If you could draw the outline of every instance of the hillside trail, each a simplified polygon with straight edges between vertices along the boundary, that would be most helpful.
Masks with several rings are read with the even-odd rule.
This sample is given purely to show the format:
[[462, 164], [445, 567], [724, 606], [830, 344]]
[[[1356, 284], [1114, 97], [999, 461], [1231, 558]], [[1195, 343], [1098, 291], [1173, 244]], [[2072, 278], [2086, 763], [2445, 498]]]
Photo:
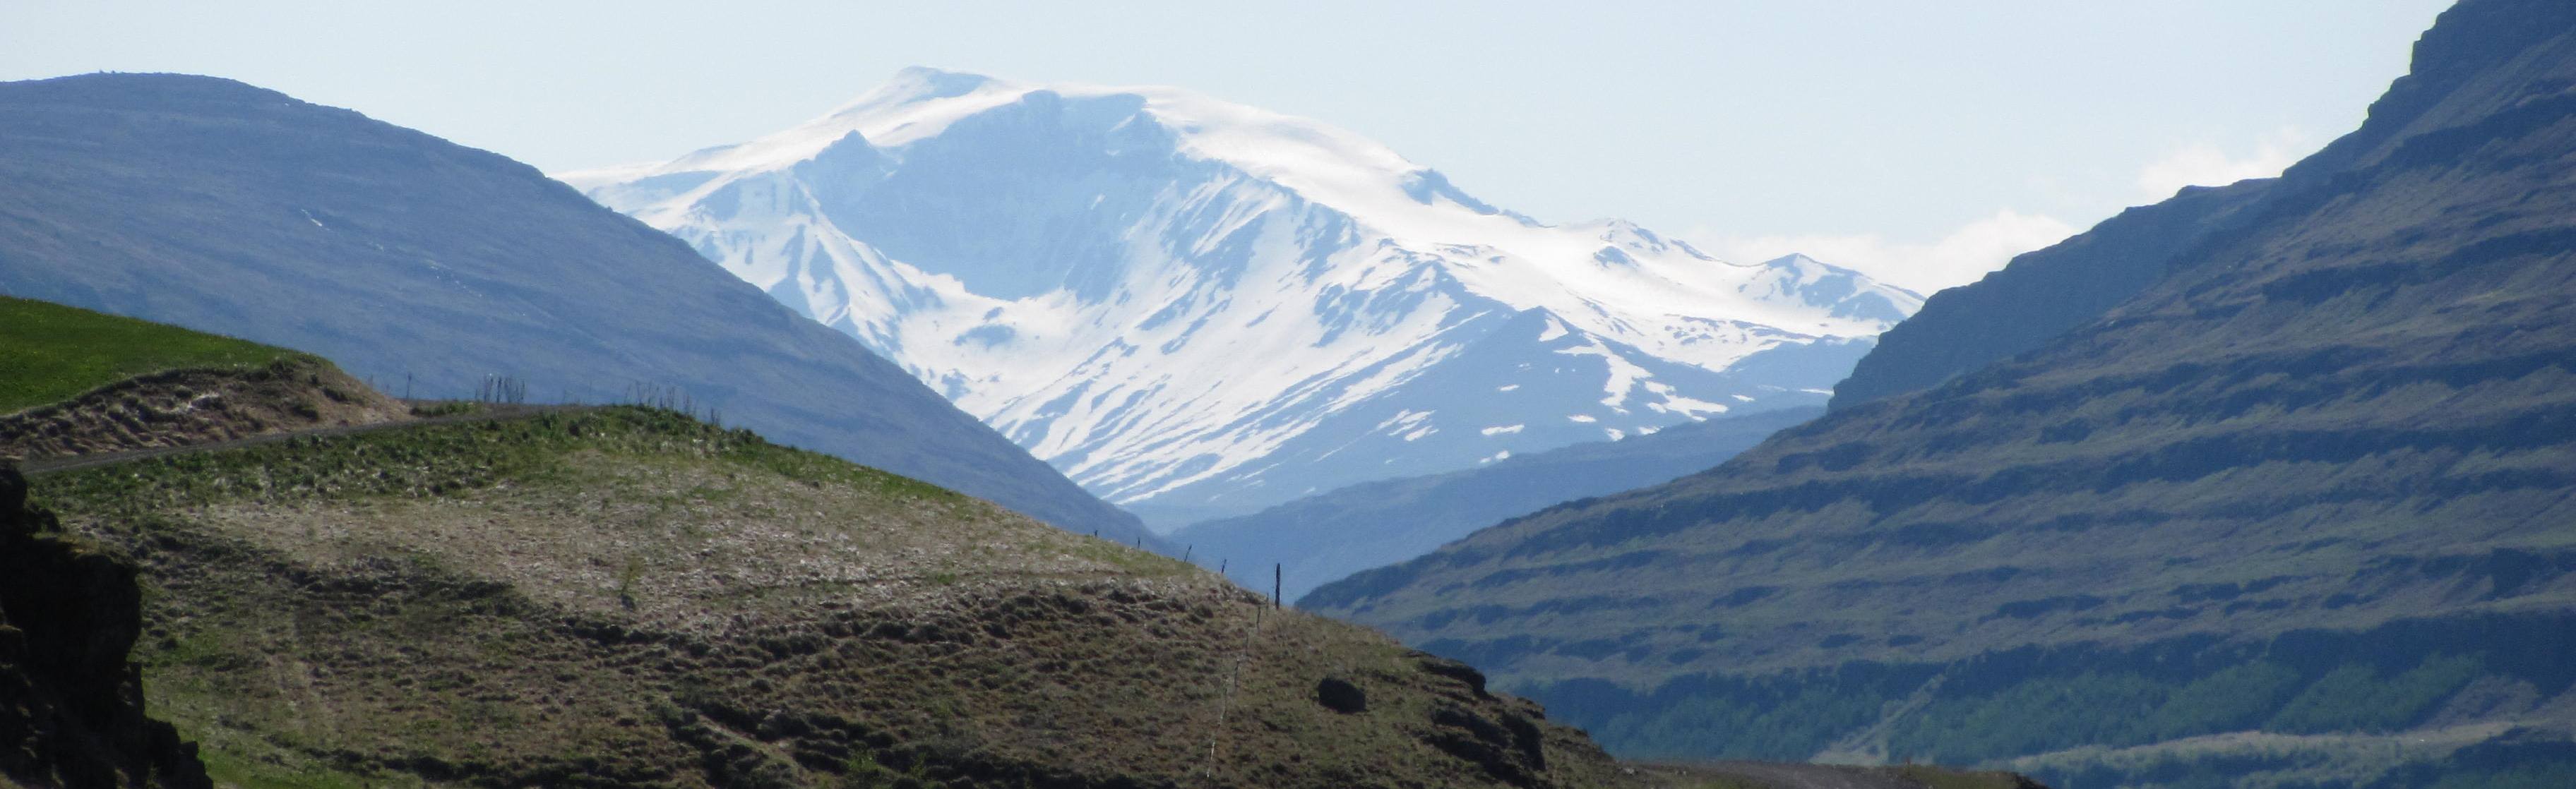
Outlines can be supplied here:
[[[472, 413], [417, 418], [363, 425], [325, 427], [279, 432], [223, 441], [128, 451], [19, 460], [18, 465], [27, 477], [158, 457], [209, 452], [297, 439], [344, 436], [415, 427], [512, 419], [546, 413], [583, 411], [598, 407], [587, 405], [538, 405], [481, 403]], [[419, 401], [415, 405], [427, 404], [431, 401]]]
[[1725, 778], [1773, 789], [1925, 789], [1926, 783], [1908, 778], [1889, 769], [1835, 765], [1732, 761], [1688, 765], [1640, 764], [1635, 767], [1648, 775], [1672, 779], [1687, 779]]

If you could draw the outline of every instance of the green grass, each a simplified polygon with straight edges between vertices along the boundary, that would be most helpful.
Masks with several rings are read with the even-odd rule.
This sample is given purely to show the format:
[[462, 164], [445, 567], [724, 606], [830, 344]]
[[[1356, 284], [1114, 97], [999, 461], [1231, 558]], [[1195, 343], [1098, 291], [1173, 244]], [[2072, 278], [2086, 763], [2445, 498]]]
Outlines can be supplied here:
[[1900, 777], [1920, 784], [1931, 789], [2013, 789], [2018, 784], [2012, 774], [1993, 772], [1971, 772], [1921, 765], [1908, 765], [1888, 769]]
[[603, 451], [623, 457], [686, 456], [720, 459], [813, 485], [836, 484], [889, 494], [947, 501], [964, 501], [961, 495], [892, 474], [768, 442], [747, 431], [718, 429], [672, 411], [620, 406], [483, 422], [419, 427], [321, 439], [298, 439], [219, 452], [177, 455], [50, 477], [44, 494], [67, 508], [91, 513], [140, 516], [157, 511], [231, 501], [274, 503], [380, 497], [413, 498], [481, 488], [505, 478], [522, 485], [562, 481], [571, 470], [565, 457], [578, 450]]
[[[1516, 712], [1422, 669], [1403, 647], [1368, 631], [1269, 606], [1191, 565], [1010, 515], [987, 502], [656, 409], [618, 406], [281, 441], [38, 475], [35, 496], [105, 548], [145, 555], [146, 635], [136, 646], [152, 711], [201, 745], [218, 780], [251, 788], [404, 784], [560, 785], [576, 774], [602, 784], [848, 787], [1008, 786], [1132, 776], [1147, 784], [1193, 785], [1214, 768], [1220, 785], [1324, 788], [1379, 774], [1422, 786], [1475, 785], [1479, 769], [1427, 743], [1436, 711], [1454, 706], [1499, 721]], [[1607, 760], [1552, 732], [1546, 768], [1565, 786], [1621, 786]], [[1312, 699], [1328, 674], [1367, 686], [1370, 712], [1346, 716]]]
[[69, 399], [84, 392], [135, 376], [181, 368], [256, 366], [294, 355], [293, 351], [156, 323], [43, 302], [0, 296], [0, 370], [10, 371], [0, 378], [0, 414]]

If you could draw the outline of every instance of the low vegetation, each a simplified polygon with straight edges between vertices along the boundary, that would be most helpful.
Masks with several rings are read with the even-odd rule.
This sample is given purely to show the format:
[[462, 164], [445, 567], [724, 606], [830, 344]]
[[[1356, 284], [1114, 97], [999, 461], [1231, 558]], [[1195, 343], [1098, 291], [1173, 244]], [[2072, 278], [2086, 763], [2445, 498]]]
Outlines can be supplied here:
[[[1476, 672], [1346, 625], [1285, 610], [1182, 562], [1044, 526], [973, 498], [648, 407], [608, 407], [290, 440], [41, 475], [36, 492], [73, 530], [132, 554], [143, 568], [146, 634], [137, 649], [154, 709], [199, 743], [217, 780], [248, 787], [495, 785], [800, 786], [1633, 786], [1581, 733], [1546, 723], [1533, 704], [1484, 692]], [[1317, 702], [1328, 677], [1364, 691], [1363, 711], [1336, 711]]]
[[418, 412], [373, 390], [323, 360], [298, 354], [250, 367], [190, 367], [148, 374], [99, 387], [62, 402], [41, 405], [0, 416], [0, 456], [18, 457], [42, 466], [67, 462], [95, 462], [104, 454], [165, 450], [296, 431], [347, 429], [408, 419]]
[[38, 301], [0, 296], [0, 367], [11, 371], [0, 379], [0, 415], [69, 399], [82, 393], [140, 375], [182, 368], [257, 367], [295, 354], [287, 350], [171, 326]]

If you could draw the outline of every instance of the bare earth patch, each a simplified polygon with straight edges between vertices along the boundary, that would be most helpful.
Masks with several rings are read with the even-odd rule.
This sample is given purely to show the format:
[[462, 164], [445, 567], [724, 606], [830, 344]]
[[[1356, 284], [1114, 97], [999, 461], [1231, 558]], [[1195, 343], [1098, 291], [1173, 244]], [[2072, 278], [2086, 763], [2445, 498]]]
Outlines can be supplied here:
[[0, 458], [44, 459], [195, 445], [318, 428], [372, 425], [409, 419], [409, 409], [400, 402], [375, 391], [323, 361], [307, 357], [290, 357], [259, 367], [183, 369], [139, 376], [93, 390], [73, 399], [0, 416]]

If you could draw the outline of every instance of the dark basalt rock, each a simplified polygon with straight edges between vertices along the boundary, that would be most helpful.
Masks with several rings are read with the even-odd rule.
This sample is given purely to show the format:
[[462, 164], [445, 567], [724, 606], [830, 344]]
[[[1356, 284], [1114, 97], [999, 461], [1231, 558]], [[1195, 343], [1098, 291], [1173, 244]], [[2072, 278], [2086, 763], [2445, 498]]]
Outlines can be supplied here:
[[1491, 695], [1486, 688], [1486, 677], [1478, 670], [1464, 662], [1424, 652], [1417, 651], [1412, 654], [1421, 668], [1428, 673], [1456, 680], [1466, 685], [1478, 698], [1487, 698]]
[[182, 742], [171, 725], [144, 716], [139, 669], [126, 658], [140, 630], [140, 592], [131, 566], [62, 538], [50, 513], [27, 508], [27, 483], [14, 466], [0, 463], [0, 776], [33, 786], [211, 788], [193, 744]]
[[1367, 708], [1366, 694], [1357, 686], [1339, 678], [1327, 677], [1320, 681], [1317, 688], [1317, 699], [1321, 705], [1336, 712], [1350, 714], [1365, 712]]
[[1517, 786], [1532, 785], [1546, 769], [1542, 732], [1528, 719], [1506, 712], [1499, 722], [1462, 707], [1444, 705], [1433, 712], [1431, 719], [1436, 728], [1424, 741], [1453, 756], [1476, 764], [1497, 780]]

